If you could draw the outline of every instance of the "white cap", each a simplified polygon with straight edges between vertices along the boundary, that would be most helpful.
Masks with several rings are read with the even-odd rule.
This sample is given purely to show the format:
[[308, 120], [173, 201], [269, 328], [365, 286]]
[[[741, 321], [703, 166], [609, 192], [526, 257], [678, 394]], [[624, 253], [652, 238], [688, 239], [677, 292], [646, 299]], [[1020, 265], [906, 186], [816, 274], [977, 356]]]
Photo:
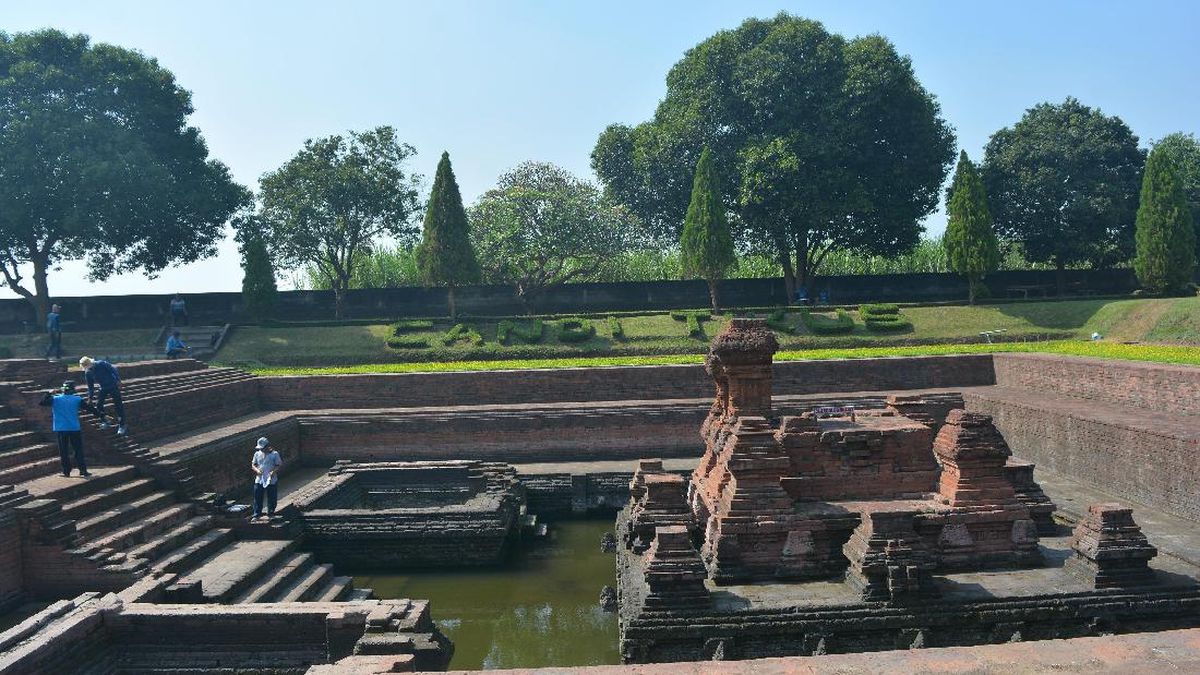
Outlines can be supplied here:
[[257, 448], [262, 449], [266, 448], [269, 444], [268, 438], [264, 437], [260, 437], [257, 442]]

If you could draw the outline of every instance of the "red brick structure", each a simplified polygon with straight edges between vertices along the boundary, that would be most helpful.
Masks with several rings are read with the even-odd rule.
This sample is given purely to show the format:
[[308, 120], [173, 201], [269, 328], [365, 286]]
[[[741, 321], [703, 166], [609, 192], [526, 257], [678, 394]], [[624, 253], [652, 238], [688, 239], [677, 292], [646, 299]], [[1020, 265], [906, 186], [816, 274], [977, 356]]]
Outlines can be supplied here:
[[1086, 518], [1080, 521], [1074, 532], [1072, 544], [1074, 554], [1067, 562], [1067, 568], [1093, 582], [1096, 588], [1118, 588], [1143, 586], [1155, 583], [1155, 576], [1148, 566], [1148, 562], [1157, 555], [1157, 549], [1150, 544], [1133, 518], [1131, 509], [1118, 504], [1105, 503], [1090, 505]]

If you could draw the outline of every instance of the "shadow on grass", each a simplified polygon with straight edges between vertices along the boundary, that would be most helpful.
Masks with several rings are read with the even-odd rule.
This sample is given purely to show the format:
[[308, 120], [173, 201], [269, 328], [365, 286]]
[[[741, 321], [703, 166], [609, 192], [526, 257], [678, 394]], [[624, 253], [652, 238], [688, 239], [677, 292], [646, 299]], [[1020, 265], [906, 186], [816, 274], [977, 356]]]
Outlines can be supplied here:
[[1077, 330], [1084, 327], [1102, 308], [1115, 301], [1108, 299], [1086, 300], [1072, 299], [1006, 303], [993, 305], [1002, 314], [1023, 320], [1035, 327], [1062, 330]]

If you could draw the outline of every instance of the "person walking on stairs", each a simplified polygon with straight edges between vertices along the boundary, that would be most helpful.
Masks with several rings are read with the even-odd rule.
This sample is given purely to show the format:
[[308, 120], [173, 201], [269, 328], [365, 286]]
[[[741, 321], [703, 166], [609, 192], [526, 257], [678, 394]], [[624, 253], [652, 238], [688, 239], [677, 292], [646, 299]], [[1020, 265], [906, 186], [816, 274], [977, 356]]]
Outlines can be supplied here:
[[277, 491], [278, 471], [282, 464], [281, 456], [271, 445], [266, 436], [257, 440], [256, 449], [252, 459], [251, 467], [255, 474], [254, 491], [254, 508], [251, 520], [255, 520], [263, 515], [263, 504], [265, 496], [267, 509], [266, 514], [268, 518], [274, 517], [278, 495]]
[[69, 478], [72, 468], [70, 452], [73, 448], [75, 461], [81, 476], [86, 477], [90, 475], [87, 469], [83, 450], [81, 428], [79, 413], [84, 404], [83, 398], [75, 393], [75, 382], [68, 380], [62, 384], [60, 392], [51, 391], [46, 393], [39, 405], [52, 407], [52, 427], [57, 437], [63, 476]]
[[105, 401], [111, 397], [116, 415], [118, 428], [117, 433], [122, 436], [126, 435], [127, 431], [125, 410], [120, 390], [120, 378], [116, 367], [105, 360], [96, 360], [84, 355], [79, 361], [80, 367], [85, 371], [88, 394], [87, 401], [89, 405], [95, 400], [95, 410], [100, 420], [100, 429], [106, 429], [110, 428], [104, 409]]

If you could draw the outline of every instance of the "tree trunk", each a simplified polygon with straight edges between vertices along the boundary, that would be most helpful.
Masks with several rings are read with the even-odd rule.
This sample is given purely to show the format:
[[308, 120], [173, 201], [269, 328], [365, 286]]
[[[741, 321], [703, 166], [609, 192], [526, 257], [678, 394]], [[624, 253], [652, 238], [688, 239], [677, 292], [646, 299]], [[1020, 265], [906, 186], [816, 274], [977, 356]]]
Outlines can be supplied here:
[[779, 256], [784, 275], [785, 291], [787, 295], [785, 304], [791, 305], [795, 303], [797, 286], [793, 267], [791, 261], [790, 253], [785, 250], [780, 250]]
[[44, 327], [50, 306], [50, 302], [48, 290], [48, 256], [34, 256], [33, 263], [34, 295], [30, 300], [35, 310], [35, 333], [39, 327]]
[[343, 309], [345, 293], [344, 281], [339, 280], [333, 284], [333, 289], [335, 297], [335, 319], [343, 319]]
[[711, 305], [713, 313], [719, 312], [719, 294], [718, 289], [719, 279], [708, 279], [708, 283]]
[[455, 287], [451, 285], [452, 286], [448, 286], [448, 305], [450, 318], [453, 323], [456, 320], [457, 316], [455, 292]]
[[1056, 293], [1059, 298], [1065, 297], [1066, 293], [1065, 264], [1061, 257], [1055, 259], [1056, 265]]
[[974, 305], [975, 303], [978, 280], [975, 275], [968, 275], [968, 305]]

